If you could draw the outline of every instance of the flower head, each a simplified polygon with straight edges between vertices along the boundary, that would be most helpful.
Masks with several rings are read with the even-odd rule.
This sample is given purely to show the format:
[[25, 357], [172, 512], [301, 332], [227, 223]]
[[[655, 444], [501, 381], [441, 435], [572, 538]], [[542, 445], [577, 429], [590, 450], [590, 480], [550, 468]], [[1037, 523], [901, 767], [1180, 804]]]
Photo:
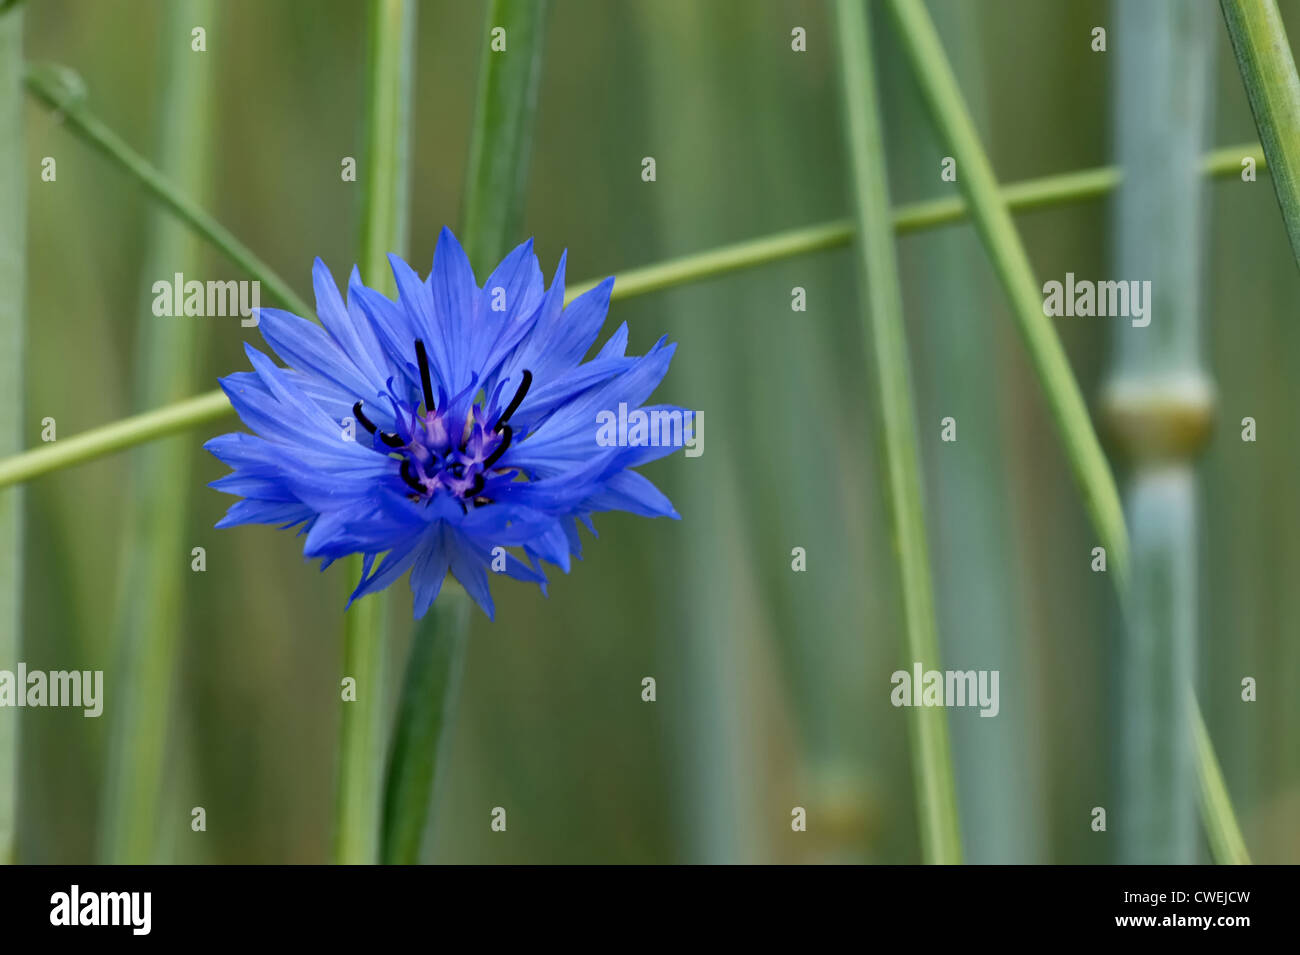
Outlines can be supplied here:
[[350, 554], [364, 554], [362, 578], [351, 600], [385, 588], [409, 571], [417, 619], [431, 606], [450, 571], [490, 617], [494, 610], [487, 577], [491, 570], [545, 586], [542, 560], [569, 570], [571, 556], [581, 556], [578, 521], [592, 530], [592, 513], [619, 509], [646, 516], [678, 516], [667, 498], [632, 468], [671, 452], [677, 445], [627, 446], [598, 441], [597, 417], [621, 406], [641, 408], [664, 376], [675, 348], [662, 337], [645, 356], [627, 356], [625, 324], [586, 362], [608, 310], [612, 277], [564, 307], [564, 255], [548, 290], [530, 241], [511, 252], [480, 287], [454, 234], [442, 230], [430, 276], [423, 281], [400, 257], [389, 256], [399, 293], [396, 302], [363, 284], [354, 267], [344, 301], [327, 267], [317, 258], [313, 274], [319, 325], [285, 311], [263, 308], [258, 313], [261, 335], [288, 368], [246, 344], [253, 371], [225, 376], [220, 384], [251, 433], [230, 433], [207, 441], [206, 448], [234, 470], [211, 485], [239, 497], [217, 527], [254, 523], [303, 527], [305, 556], [328, 563]]

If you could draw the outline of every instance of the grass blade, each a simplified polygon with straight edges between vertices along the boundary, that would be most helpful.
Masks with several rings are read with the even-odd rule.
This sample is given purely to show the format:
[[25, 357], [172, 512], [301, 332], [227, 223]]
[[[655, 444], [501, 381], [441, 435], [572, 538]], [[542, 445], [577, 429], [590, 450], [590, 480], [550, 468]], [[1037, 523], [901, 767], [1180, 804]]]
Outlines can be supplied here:
[[[116, 624], [118, 701], [113, 710], [100, 853], [103, 862], [145, 865], [157, 861], [168, 740], [180, 635], [183, 631], [182, 593], [189, 560], [185, 535], [195, 442], [180, 437], [141, 448], [135, 457], [125, 526], [135, 529], [124, 552], [125, 587], [119, 591]], [[193, 55], [187, 40], [192, 23], [211, 24], [213, 7], [209, 0], [185, 0], [168, 6], [163, 20], [164, 60], [161, 70], [159, 123], [160, 167], [189, 196], [202, 197], [208, 177], [211, 77], [207, 58]], [[135, 400], [146, 407], [180, 399], [194, 388], [194, 361], [180, 358], [197, 354], [201, 324], [183, 319], [161, 325], [145, 300], [139, 309], [140, 385]], [[141, 283], [148, 290], [157, 278], [196, 270], [205, 247], [197, 234], [159, 208], [153, 212]]]
[[[360, 177], [364, 184], [359, 260], [364, 281], [391, 294], [393, 284], [386, 260], [388, 252], [404, 253], [407, 239], [407, 198], [410, 176], [411, 91], [414, 66], [415, 0], [370, 0], [365, 146]], [[343, 674], [356, 680], [356, 700], [343, 703], [335, 826], [335, 860], [340, 863], [374, 863], [380, 859], [385, 718], [385, 657], [387, 650], [387, 594], [375, 594], [359, 600], [345, 615]], [[347, 560], [346, 586], [352, 587], [361, 574], [361, 557]]]
[[66, 68], [35, 64], [27, 69], [25, 76], [27, 90], [41, 102], [61, 115], [65, 125], [90, 145], [122, 167], [169, 210], [224, 253], [229, 259], [261, 283], [272, 296], [299, 315], [310, 316], [315, 314], [282, 278], [173, 182], [129, 146], [115, 133], [90, 112], [84, 103], [79, 79]]
[[505, 50], [495, 51], [488, 46], [482, 52], [478, 94], [471, 136], [461, 227], [466, 252], [477, 273], [485, 275], [513, 244], [514, 232], [522, 207], [538, 95], [547, 4], [546, 0], [492, 0], [487, 9], [485, 39], [495, 27], [504, 29]]
[[1294, 256], [1300, 264], [1300, 81], [1284, 26], [1275, 0], [1219, 0], [1263, 148], [1273, 173], [1272, 178]]
[[[23, 132], [22, 67], [23, 5], [0, 5], [0, 401], [8, 411], [0, 425], [0, 453], [15, 454], [23, 447], [24, 399], [23, 374], [26, 261], [26, 217], [25, 194], [26, 163]], [[20, 653], [23, 547], [23, 495], [20, 487], [0, 491], [0, 668], [14, 669]], [[18, 711], [11, 709], [0, 715], [0, 864], [14, 862], [19, 770], [19, 734]]]
[[1216, 862], [1223, 865], [1249, 865], [1251, 861], [1233, 810], [1231, 802], [1214, 749], [1194, 696], [1190, 701], [1200, 770], [1200, 791], [1203, 817], [1212, 854]]
[[[871, 340], [879, 391], [888, 498], [899, 564], [909, 665], [918, 661], [926, 671], [940, 668], [921, 494], [922, 486], [900, 290], [888, 198], [885, 158], [873, 71], [869, 19], [865, 0], [837, 0], [838, 46], [844, 93], [847, 135], [856, 204], [860, 283], [867, 305], [864, 335]], [[960, 863], [961, 845], [945, 709], [914, 707], [909, 714], [921, 825], [922, 856], [926, 863]]]

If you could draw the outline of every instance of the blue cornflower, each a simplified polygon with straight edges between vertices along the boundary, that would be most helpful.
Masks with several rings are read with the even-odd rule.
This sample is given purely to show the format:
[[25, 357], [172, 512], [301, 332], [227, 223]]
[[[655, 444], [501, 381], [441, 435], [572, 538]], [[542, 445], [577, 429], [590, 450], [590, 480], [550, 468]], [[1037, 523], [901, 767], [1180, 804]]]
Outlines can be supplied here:
[[[259, 309], [261, 335], [288, 368], [246, 344], [253, 370], [221, 378], [221, 385], [245, 424], [257, 434], [231, 433], [207, 441], [206, 449], [235, 470], [210, 486], [242, 497], [216, 526], [256, 523], [303, 527], [305, 556], [327, 564], [346, 555], [364, 554], [362, 577], [350, 601], [387, 587], [409, 570], [416, 618], [425, 615], [450, 571], [491, 618], [490, 569], [546, 587], [542, 560], [569, 571], [571, 555], [580, 557], [579, 520], [593, 532], [591, 513], [619, 509], [646, 516], [678, 516], [667, 498], [633, 468], [675, 450], [674, 446], [621, 446], [597, 439], [597, 417], [621, 406], [641, 408], [664, 376], [675, 348], [662, 337], [645, 356], [628, 356], [625, 323], [588, 362], [582, 360], [595, 342], [609, 305], [612, 277], [564, 307], [564, 255], [548, 290], [530, 241], [510, 252], [481, 288], [455, 235], [442, 230], [430, 276], [423, 282], [401, 257], [389, 256], [398, 289], [397, 301], [363, 285], [354, 267], [344, 301], [327, 267], [317, 258], [313, 273], [319, 325], [282, 310]], [[656, 406], [655, 410], [686, 414], [685, 409]]]

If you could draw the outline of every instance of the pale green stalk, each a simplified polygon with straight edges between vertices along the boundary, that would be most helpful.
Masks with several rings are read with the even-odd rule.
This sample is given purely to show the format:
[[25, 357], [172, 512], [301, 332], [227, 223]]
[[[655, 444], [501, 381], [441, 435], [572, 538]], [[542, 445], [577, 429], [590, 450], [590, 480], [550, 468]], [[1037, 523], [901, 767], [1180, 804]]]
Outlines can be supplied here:
[[[234, 412], [222, 391], [215, 390], [167, 406], [104, 425], [48, 445], [0, 459], [0, 489], [154, 439], [221, 419]], [[611, 297], [618, 301], [794, 257], [846, 246], [853, 238], [853, 225], [848, 219], [804, 227], [619, 273]], [[1103, 168], [1027, 181], [1000, 189], [1000, 194], [1007, 207], [1019, 212], [1108, 195], [1121, 180], [1116, 167]], [[895, 229], [901, 234], [938, 227], [963, 220], [969, 211], [961, 198], [929, 200], [899, 207], [893, 215]], [[1220, 177], [1238, 173], [1242, 156], [1255, 155], [1263, 163], [1258, 143], [1223, 148], [1207, 155], [1203, 168], [1208, 175]], [[566, 291], [566, 302], [594, 287], [599, 279], [573, 285]]]
[[[835, 7], [851, 173], [856, 204], [860, 285], [867, 307], [863, 318], [864, 336], [871, 341], [880, 405], [880, 429], [893, 536], [897, 553], [904, 614], [906, 651], [905, 670], [918, 663], [924, 671], [940, 669], [922, 498], [922, 482], [899, 281], [890, 214], [885, 156], [875, 86], [869, 17], [865, 0], [837, 0]], [[944, 708], [912, 707], [908, 713], [916, 781], [923, 862], [948, 864], [961, 862], [961, 841], [946, 714]]]
[[[358, 175], [363, 190], [359, 259], [363, 279], [373, 287], [389, 292], [394, 287], [387, 261], [387, 253], [404, 254], [407, 239], [410, 154], [411, 94], [414, 64], [416, 6], [414, 0], [370, 0], [365, 143]], [[338, 863], [373, 863], [380, 860], [386, 703], [387, 602], [385, 594], [374, 594], [357, 601], [344, 616], [343, 675], [356, 680], [356, 700], [342, 703], [334, 855]], [[346, 560], [346, 585], [351, 588], [361, 576], [362, 560], [356, 557]]]
[[[0, 6], [0, 407], [7, 409], [0, 423], [0, 453], [14, 455], [24, 446], [24, 399], [23, 374], [26, 262], [26, 226], [25, 181], [30, 172], [25, 158], [23, 133], [22, 62], [23, 11], [20, 5]], [[23, 539], [23, 496], [21, 487], [0, 491], [0, 669], [15, 669], [21, 650]], [[19, 709], [0, 709], [0, 865], [14, 861], [17, 826], [19, 763]]]
[[[178, 437], [140, 448], [134, 457], [125, 526], [134, 529], [123, 551], [123, 586], [119, 591], [115, 625], [117, 650], [111, 682], [119, 690], [111, 698], [110, 740], [100, 846], [101, 860], [107, 863], [144, 864], [158, 861], [166, 772], [166, 759], [180, 636], [183, 630], [183, 588], [192, 573], [190, 551], [195, 542], [185, 540], [194, 443], [190, 437]], [[212, 85], [210, 59], [192, 52], [187, 41], [191, 24], [212, 26], [213, 4], [208, 0], [181, 0], [169, 6], [163, 18], [164, 60], [160, 73], [159, 139], [161, 168], [184, 194], [201, 198], [207, 190]], [[137, 404], [150, 407], [181, 399], [193, 390], [201, 323], [184, 317], [158, 319], [149, 306], [153, 281], [198, 269], [204, 245], [197, 233], [158, 207], [152, 214], [140, 285], [143, 291], [138, 312], [139, 378]], [[184, 826], [184, 819], [172, 819], [171, 827]]]
[[[975, 223], [1011, 303], [1014, 315], [1041, 384], [1084, 499], [1086, 509], [1100, 543], [1107, 549], [1109, 571], [1113, 574], [1122, 606], [1127, 608], [1130, 583], [1127, 536], [1118, 491], [1056, 333], [1044, 313], [1037, 283], [1020, 237], [1016, 231], [939, 40], [921, 0], [888, 0], [899, 34], [939, 132], [957, 162], [958, 181], [971, 208]], [[1206, 828], [1223, 827], [1227, 822], [1206, 818]], [[1210, 770], [1202, 760], [1200, 770], [1203, 780]]]
[[1187, 865], [1198, 860], [1196, 751], [1188, 687], [1194, 683], [1197, 634], [1197, 499], [1194, 460], [1207, 440], [1212, 409], [1211, 387], [1201, 360], [1201, 288], [1206, 198], [1197, 161], [1210, 124], [1215, 19], [1209, 6], [1172, 0], [1116, 0], [1115, 11], [1115, 139], [1118, 162], [1127, 174], [1116, 200], [1115, 278], [1150, 280], [1147, 327], [1121, 322], [1112, 330], [1113, 364], [1102, 403], [1132, 467], [1124, 488], [1133, 551], [1125, 636], [1117, 658], [1120, 716], [1114, 728], [1116, 750], [1120, 755], [1120, 784], [1114, 816], [1120, 862]]
[[76, 75], [66, 68], [45, 64], [28, 66], [25, 78], [28, 91], [61, 116], [63, 124], [100, 152], [117, 163], [170, 211], [220, 250], [237, 265], [261, 283], [272, 296], [298, 315], [311, 316], [315, 313], [272, 269], [200, 206], [184, 190], [141, 156], [89, 111], [84, 102], [84, 92]]
[[1273, 172], [1273, 181], [1294, 256], [1300, 264], [1300, 80], [1276, 0], [1219, 0], [1264, 151]]

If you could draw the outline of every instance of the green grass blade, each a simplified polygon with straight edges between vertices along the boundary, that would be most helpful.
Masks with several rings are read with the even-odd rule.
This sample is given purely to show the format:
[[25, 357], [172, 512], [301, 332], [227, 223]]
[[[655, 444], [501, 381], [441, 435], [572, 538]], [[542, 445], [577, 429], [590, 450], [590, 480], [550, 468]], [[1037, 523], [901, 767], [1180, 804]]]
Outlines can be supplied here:
[[[0, 402], [8, 410], [0, 424], [0, 453], [15, 454], [23, 447], [24, 401], [23, 373], [26, 263], [26, 230], [25, 183], [27, 172], [23, 133], [22, 64], [23, 11], [21, 5], [0, 7]], [[19, 487], [0, 491], [0, 668], [13, 669], [20, 657], [23, 544], [23, 492]], [[0, 865], [14, 861], [19, 770], [19, 735], [18, 710], [9, 709], [0, 714]]]
[[[902, 590], [908, 666], [917, 661], [926, 671], [940, 668], [922, 501], [922, 484], [899, 283], [889, 205], [884, 151], [873, 71], [869, 20], [865, 0], [837, 0], [835, 6], [849, 150], [856, 205], [860, 283], [867, 305], [863, 335], [871, 341], [880, 402], [884, 465], [888, 473], [887, 488]], [[914, 707], [908, 712], [921, 823], [922, 856], [926, 863], [960, 863], [961, 844], [946, 714], [943, 708]]]
[[477, 101], [471, 136], [461, 225], [462, 241], [471, 263], [482, 277], [515, 242], [514, 233], [521, 210], [537, 104], [547, 4], [546, 0], [492, 0], [486, 11], [485, 44], [492, 28], [504, 29], [505, 50], [493, 51], [488, 45], [482, 52]]
[[219, 249], [236, 264], [261, 283], [270, 294], [291, 310], [303, 316], [313, 316], [314, 312], [282, 278], [173, 182], [129, 146], [120, 137], [93, 115], [85, 105], [79, 82], [72, 73], [64, 68], [47, 65], [28, 66], [25, 77], [27, 90], [41, 102], [61, 115], [63, 124], [100, 152], [118, 164], [169, 210]]
[[1300, 264], [1300, 80], [1276, 0], [1219, 0], [1263, 149], [1273, 173], [1272, 178], [1294, 256]]
[[448, 585], [413, 634], [392, 741], [385, 792], [382, 861], [387, 864], [414, 864], [419, 862], [436, 790], [437, 770], [445, 762], [446, 746], [457, 707], [469, 629], [469, 600], [463, 589]]
[[[364, 184], [359, 259], [364, 281], [389, 293], [393, 285], [386, 259], [388, 252], [404, 253], [407, 240], [407, 199], [410, 177], [410, 130], [416, 11], [414, 0], [370, 0], [365, 145], [359, 179]], [[385, 594], [373, 594], [355, 603], [344, 616], [344, 675], [356, 680], [357, 700], [343, 703], [335, 823], [335, 861], [342, 863], [372, 863], [380, 860], [386, 703], [387, 601]], [[361, 557], [347, 559], [346, 586], [352, 587], [361, 575]]]
[[[217, 390], [93, 429], [52, 444], [0, 459], [0, 489], [161, 437], [222, 419], [233, 412], [223, 392]], [[845, 246], [851, 243], [855, 227], [846, 219], [787, 231], [618, 273], [611, 300], [624, 300], [790, 258]], [[1101, 197], [1113, 191], [1121, 181], [1117, 168], [1113, 166], [1010, 184], [999, 191], [1008, 209], [1026, 211]], [[969, 213], [965, 201], [957, 197], [904, 205], [894, 211], [894, 227], [901, 235], [962, 221]], [[1206, 155], [1204, 166], [1207, 175], [1220, 177], [1238, 174], [1242, 156], [1254, 154], [1265, 168], [1258, 144], [1250, 143], [1223, 148]], [[598, 284], [597, 279], [568, 287], [567, 302]]]
[[1197, 702], [1193, 696], [1190, 702], [1194, 723], [1195, 737], [1200, 768], [1200, 791], [1203, 818], [1214, 861], [1222, 865], [1249, 865], [1251, 861], [1242, 833], [1236, 819], [1219, 763]]
[[[146, 864], [157, 861], [166, 772], [166, 754], [180, 639], [183, 630], [182, 591], [189, 573], [190, 546], [185, 537], [195, 442], [178, 437], [140, 448], [134, 459], [125, 526], [134, 529], [124, 550], [125, 584], [118, 597], [113, 685], [120, 688], [110, 714], [110, 740], [100, 855], [105, 863]], [[160, 77], [159, 141], [161, 146], [160, 168], [189, 196], [202, 197], [208, 180], [211, 76], [208, 58], [194, 56], [184, 40], [193, 23], [211, 24], [214, 11], [211, 0], [182, 0], [166, 8], [162, 35], [168, 37]], [[145, 299], [139, 311], [140, 384], [135, 400], [146, 408], [182, 398], [194, 389], [194, 360], [203, 324], [183, 319], [160, 325]], [[196, 233], [158, 207], [151, 216], [141, 285], [148, 290], [156, 278], [197, 271], [205, 246]]]

